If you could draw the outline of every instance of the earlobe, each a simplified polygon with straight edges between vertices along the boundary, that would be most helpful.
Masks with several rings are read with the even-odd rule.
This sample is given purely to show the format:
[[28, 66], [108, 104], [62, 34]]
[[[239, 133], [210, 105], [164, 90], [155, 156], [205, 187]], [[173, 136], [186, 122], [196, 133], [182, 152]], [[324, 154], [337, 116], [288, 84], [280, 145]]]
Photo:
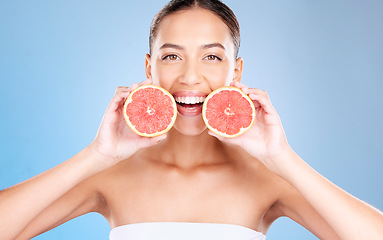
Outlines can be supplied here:
[[147, 79], [151, 79], [152, 78], [151, 69], [151, 56], [148, 54], [146, 54], [145, 57], [145, 69], [146, 77]]
[[241, 82], [243, 69], [243, 60], [240, 56], [236, 61], [236, 63], [234, 71], [233, 81]]

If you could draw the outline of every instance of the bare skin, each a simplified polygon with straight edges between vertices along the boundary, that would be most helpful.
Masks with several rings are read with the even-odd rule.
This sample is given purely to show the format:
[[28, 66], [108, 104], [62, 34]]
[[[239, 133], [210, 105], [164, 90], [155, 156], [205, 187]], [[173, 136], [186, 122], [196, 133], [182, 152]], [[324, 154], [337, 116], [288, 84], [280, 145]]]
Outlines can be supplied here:
[[[242, 88], [254, 102], [257, 109], [256, 123], [246, 134], [234, 139], [226, 139], [216, 136], [207, 130], [200, 115], [191, 117], [178, 116], [174, 127], [165, 135], [155, 138], [143, 138], [134, 134], [125, 123], [121, 111], [124, 100], [138, 84], [118, 88], [106, 112], [95, 140], [80, 153], [62, 164], [30, 180], [0, 192], [0, 213], [12, 218], [0, 216], [0, 239], [29, 239], [75, 217], [90, 212], [99, 212], [108, 220], [112, 228], [132, 223], [149, 222], [203, 222], [226, 223], [244, 226], [266, 234], [270, 226], [278, 217], [287, 216], [305, 227], [321, 239], [379, 239], [383, 233], [383, 218], [382, 213], [344, 192], [317, 173], [302, 160], [289, 146], [277, 113], [271, 104], [266, 92], [241, 84], [243, 60], [234, 58], [234, 47], [226, 25], [217, 17], [208, 11], [197, 8], [173, 14], [164, 18], [154, 43], [151, 56], [146, 55], [146, 81], [140, 84], [155, 83], [172, 93], [191, 90], [208, 93], [217, 88], [229, 84]], [[26, 204], [25, 199], [34, 199]]]

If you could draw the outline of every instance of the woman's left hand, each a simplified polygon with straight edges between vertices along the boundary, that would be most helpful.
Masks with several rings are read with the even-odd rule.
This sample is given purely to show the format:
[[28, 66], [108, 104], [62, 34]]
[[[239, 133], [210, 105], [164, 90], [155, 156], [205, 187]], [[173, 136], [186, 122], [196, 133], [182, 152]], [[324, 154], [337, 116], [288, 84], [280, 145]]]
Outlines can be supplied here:
[[242, 83], [236, 82], [232, 82], [231, 85], [239, 88], [252, 99], [256, 110], [256, 118], [252, 127], [241, 136], [234, 138], [225, 138], [217, 135], [210, 131], [208, 132], [222, 141], [237, 144], [243, 148], [254, 157], [262, 162], [271, 170], [278, 173], [278, 162], [283, 160], [285, 155], [293, 152], [288, 143], [278, 114], [272, 105], [268, 95], [265, 91], [248, 87]]

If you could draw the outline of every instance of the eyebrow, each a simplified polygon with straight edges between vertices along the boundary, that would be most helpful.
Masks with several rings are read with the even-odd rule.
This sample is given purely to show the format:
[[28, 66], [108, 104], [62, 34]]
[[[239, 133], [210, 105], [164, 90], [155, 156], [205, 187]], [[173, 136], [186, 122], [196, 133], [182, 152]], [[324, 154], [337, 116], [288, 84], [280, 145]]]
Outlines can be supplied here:
[[222, 49], [225, 50], [226, 50], [224, 46], [222, 44], [218, 43], [210, 43], [212, 44], [207, 44], [202, 46], [201, 49], [205, 49], [217, 47]]
[[[161, 49], [167, 48], [171, 48], [179, 50], [184, 50], [186, 49], [182, 46], [176, 44], [167, 43], [163, 44], [160, 48]], [[222, 49], [225, 50], [226, 50], [224, 46], [222, 44], [218, 43], [212, 43], [210, 44], [206, 44], [201, 46], [201, 49], [206, 49], [213, 48], [217, 47]]]
[[184, 47], [181, 46], [176, 44], [167, 43], [163, 44], [160, 48], [161, 49], [168, 48], [172, 48], [180, 50], [184, 50]]

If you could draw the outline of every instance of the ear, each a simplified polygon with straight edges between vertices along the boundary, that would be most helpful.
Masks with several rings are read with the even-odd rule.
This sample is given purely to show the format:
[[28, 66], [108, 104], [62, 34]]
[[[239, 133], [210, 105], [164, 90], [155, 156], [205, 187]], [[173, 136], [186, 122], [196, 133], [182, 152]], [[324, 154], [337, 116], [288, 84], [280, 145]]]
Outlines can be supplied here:
[[234, 72], [233, 81], [241, 82], [243, 69], [243, 59], [240, 57], [236, 60]]
[[148, 54], [146, 54], [145, 57], [145, 67], [146, 79], [150, 79], [152, 78], [151, 67], [151, 56]]

